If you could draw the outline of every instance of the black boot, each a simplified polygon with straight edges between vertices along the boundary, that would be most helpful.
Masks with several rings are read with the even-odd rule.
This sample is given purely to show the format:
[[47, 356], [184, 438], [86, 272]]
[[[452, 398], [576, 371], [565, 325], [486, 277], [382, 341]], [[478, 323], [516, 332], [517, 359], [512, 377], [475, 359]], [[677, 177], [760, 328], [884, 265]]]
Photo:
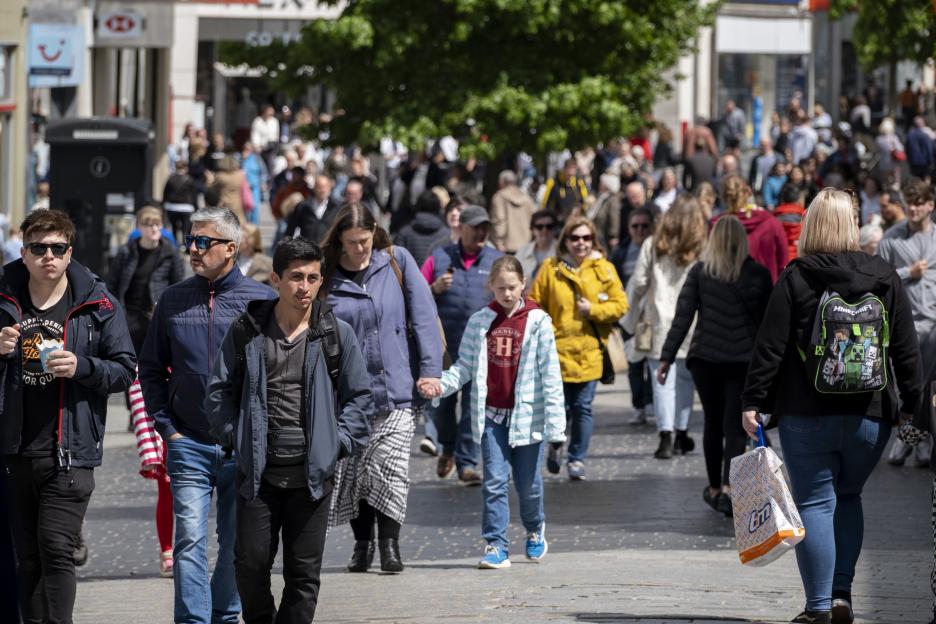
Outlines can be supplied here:
[[654, 454], [654, 457], [658, 459], [668, 459], [672, 458], [673, 451], [672, 432], [668, 431], [663, 431], [659, 433], [660, 440], [658, 448]]
[[349, 572], [362, 573], [368, 571], [374, 559], [375, 553], [375, 544], [374, 540], [356, 540], [353, 552], [347, 568]]
[[688, 436], [687, 430], [676, 430], [675, 437], [673, 445], [675, 453], [683, 454], [684, 455], [694, 450], [695, 446], [694, 440]]
[[381, 570], [385, 572], [391, 572], [395, 573], [403, 571], [404, 566], [400, 556], [398, 540], [391, 538], [386, 539], [379, 539], [378, 544], [380, 553], [381, 565]]

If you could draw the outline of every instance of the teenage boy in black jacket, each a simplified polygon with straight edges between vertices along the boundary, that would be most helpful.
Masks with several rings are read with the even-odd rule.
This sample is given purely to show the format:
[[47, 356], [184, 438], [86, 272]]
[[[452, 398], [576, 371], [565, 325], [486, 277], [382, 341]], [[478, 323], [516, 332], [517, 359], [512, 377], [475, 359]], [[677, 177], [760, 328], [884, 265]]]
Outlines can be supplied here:
[[6, 487], [17, 558], [17, 573], [20, 608], [24, 622], [71, 622], [76, 590], [74, 553], [82, 523], [94, 485], [93, 468], [101, 464], [108, 394], [125, 390], [135, 377], [135, 354], [121, 306], [114, 304], [101, 279], [71, 259], [75, 228], [65, 213], [55, 210], [34, 211], [21, 225], [24, 241], [21, 259], [6, 265], [0, 278], [0, 375], [2, 382], [0, 444], [6, 466]]

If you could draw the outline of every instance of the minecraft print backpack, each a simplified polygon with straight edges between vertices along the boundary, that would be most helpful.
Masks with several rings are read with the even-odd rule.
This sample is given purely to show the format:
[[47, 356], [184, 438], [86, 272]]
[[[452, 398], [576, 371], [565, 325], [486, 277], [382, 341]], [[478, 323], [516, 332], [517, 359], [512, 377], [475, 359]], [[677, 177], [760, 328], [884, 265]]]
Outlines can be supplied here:
[[826, 394], [849, 394], [883, 390], [887, 384], [887, 351], [889, 344], [889, 325], [886, 307], [881, 299], [872, 293], [866, 293], [849, 302], [835, 291], [826, 290], [820, 299], [809, 340], [805, 347], [798, 345], [800, 356], [805, 365], [812, 384], [818, 392]]

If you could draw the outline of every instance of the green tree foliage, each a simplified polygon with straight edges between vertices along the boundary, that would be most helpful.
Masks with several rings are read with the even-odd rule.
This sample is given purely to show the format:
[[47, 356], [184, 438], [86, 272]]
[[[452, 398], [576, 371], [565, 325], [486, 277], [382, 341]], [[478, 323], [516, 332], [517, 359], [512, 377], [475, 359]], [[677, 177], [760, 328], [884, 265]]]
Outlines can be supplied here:
[[936, 13], [932, 0], [831, 0], [830, 16], [837, 19], [850, 12], [857, 12], [857, 19], [852, 39], [862, 66], [869, 71], [885, 65], [890, 69], [890, 82], [889, 89], [892, 111], [896, 97], [896, 65], [902, 61], [912, 61], [923, 64], [936, 55]]
[[712, 20], [718, 4], [692, 0], [352, 0], [338, 19], [313, 21], [303, 28], [301, 40], [288, 46], [278, 43], [263, 48], [227, 43], [220, 49], [223, 62], [248, 65], [264, 71], [274, 89], [300, 95], [308, 85], [321, 83], [335, 90], [340, 113], [328, 125], [330, 140], [374, 145], [382, 136], [393, 136], [414, 148], [428, 137], [450, 135], [461, 138], [464, 156], [490, 157], [519, 149], [538, 154], [567, 147], [576, 148], [635, 131], [657, 98], [669, 88], [663, 76], [683, 54], [691, 50], [699, 28]]

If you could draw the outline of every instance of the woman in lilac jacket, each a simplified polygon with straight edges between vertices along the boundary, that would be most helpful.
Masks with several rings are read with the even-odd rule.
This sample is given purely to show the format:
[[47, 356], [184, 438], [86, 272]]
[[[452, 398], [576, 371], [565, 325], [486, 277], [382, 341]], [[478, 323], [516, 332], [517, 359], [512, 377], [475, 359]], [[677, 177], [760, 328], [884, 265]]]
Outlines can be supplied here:
[[400, 529], [405, 517], [409, 484], [408, 461], [418, 405], [416, 388], [417, 380], [441, 377], [443, 348], [434, 299], [413, 258], [405, 249], [392, 247], [387, 233], [377, 225], [369, 209], [355, 202], [341, 209], [323, 243], [325, 280], [322, 292], [338, 318], [350, 324], [358, 339], [371, 380], [376, 414], [369, 443], [364, 451], [341, 462], [337, 471], [330, 527], [350, 520], [356, 543], [347, 570], [366, 573], [375, 557], [374, 524], [377, 528], [382, 571], [399, 572], [403, 570], [398, 543]]

